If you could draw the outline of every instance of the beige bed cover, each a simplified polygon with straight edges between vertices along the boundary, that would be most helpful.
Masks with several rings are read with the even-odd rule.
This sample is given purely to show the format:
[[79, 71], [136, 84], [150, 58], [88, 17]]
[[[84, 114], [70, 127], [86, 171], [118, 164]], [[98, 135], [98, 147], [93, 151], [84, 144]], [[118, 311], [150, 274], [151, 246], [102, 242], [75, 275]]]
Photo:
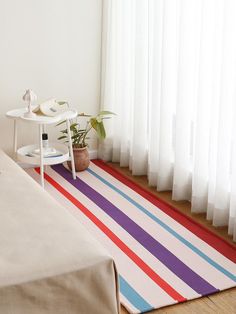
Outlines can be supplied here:
[[0, 149], [0, 314], [95, 314], [119, 314], [119, 302], [117, 276], [114, 262], [107, 252], [69, 212], [61, 206], [13, 161], [4, 153]]

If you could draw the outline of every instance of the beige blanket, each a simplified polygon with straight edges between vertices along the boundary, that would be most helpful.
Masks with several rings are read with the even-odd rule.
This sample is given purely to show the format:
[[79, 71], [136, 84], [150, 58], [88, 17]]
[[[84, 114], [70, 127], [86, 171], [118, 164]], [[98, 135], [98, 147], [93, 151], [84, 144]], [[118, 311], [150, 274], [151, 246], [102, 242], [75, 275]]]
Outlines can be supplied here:
[[117, 276], [114, 262], [105, 250], [70, 213], [63, 208], [15, 163], [0, 150], [0, 314], [75, 314], [115, 314], [119, 312], [119, 306]]

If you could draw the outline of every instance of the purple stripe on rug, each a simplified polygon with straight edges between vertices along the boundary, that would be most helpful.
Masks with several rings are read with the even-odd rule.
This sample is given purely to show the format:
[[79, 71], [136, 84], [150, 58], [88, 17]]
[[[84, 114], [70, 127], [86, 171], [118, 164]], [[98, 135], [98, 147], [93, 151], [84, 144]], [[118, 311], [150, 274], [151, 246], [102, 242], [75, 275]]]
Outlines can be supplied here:
[[51, 168], [65, 179], [91, 200], [125, 230], [137, 241], [168, 268], [177, 276], [198, 293], [202, 295], [211, 294], [220, 291], [213, 286], [196, 273], [173, 254], [143, 229], [108, 200], [92, 188], [86, 183], [77, 177], [77, 179], [73, 180], [69, 171], [62, 165], [56, 165]]

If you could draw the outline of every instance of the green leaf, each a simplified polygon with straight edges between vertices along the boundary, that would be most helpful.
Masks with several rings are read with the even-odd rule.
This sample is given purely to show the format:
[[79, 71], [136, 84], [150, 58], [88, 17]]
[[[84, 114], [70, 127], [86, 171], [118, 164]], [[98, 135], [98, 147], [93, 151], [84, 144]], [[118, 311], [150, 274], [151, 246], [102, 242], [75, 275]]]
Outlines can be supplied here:
[[86, 129], [82, 129], [80, 130], [76, 130], [76, 133], [80, 134], [84, 134], [86, 131]]
[[83, 117], [90, 117], [92, 116], [84, 113], [81, 113], [76, 116]]
[[98, 115], [100, 116], [111, 115], [116, 115], [116, 114], [110, 111], [104, 110], [102, 111], [100, 111]]
[[74, 123], [70, 125], [70, 129], [75, 128], [78, 126], [78, 123]]
[[59, 137], [58, 136], [58, 140], [64, 139], [68, 137], [64, 135]]
[[76, 139], [83, 136], [83, 133], [78, 133], [72, 136], [71, 137], [72, 139]]
[[66, 122], [66, 120], [64, 120], [62, 121], [55, 125], [58, 126]]
[[97, 127], [98, 123], [96, 119], [97, 118], [91, 118], [90, 121], [90, 123], [93, 129], [94, 128], [97, 132]]
[[101, 122], [97, 124], [97, 133], [99, 138], [101, 139], [105, 139], [106, 135], [106, 134], [105, 128], [103, 122]]
[[78, 134], [74, 134], [76, 135], [71, 136], [71, 139], [76, 139], [81, 135]]

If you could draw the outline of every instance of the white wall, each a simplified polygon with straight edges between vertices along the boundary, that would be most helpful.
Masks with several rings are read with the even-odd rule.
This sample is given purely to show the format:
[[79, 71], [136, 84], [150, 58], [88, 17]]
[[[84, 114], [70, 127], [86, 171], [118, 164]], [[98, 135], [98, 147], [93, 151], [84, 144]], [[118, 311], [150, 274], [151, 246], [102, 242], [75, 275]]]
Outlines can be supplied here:
[[[49, 98], [54, 97], [60, 100], [68, 100], [71, 106], [76, 107], [79, 111], [94, 114], [98, 111], [99, 106], [100, 88], [101, 17], [102, 7], [102, 0], [0, 0], [0, 147], [9, 153], [12, 146], [13, 125], [11, 121], [5, 118], [5, 112], [11, 109], [25, 106], [22, 96], [27, 88], [33, 89], [38, 96], [38, 102]], [[26, 128], [21, 122], [20, 145], [37, 141], [37, 131]], [[52, 127], [51, 138], [56, 136], [55, 127]], [[95, 147], [96, 143], [95, 138], [91, 143], [91, 147]]]

